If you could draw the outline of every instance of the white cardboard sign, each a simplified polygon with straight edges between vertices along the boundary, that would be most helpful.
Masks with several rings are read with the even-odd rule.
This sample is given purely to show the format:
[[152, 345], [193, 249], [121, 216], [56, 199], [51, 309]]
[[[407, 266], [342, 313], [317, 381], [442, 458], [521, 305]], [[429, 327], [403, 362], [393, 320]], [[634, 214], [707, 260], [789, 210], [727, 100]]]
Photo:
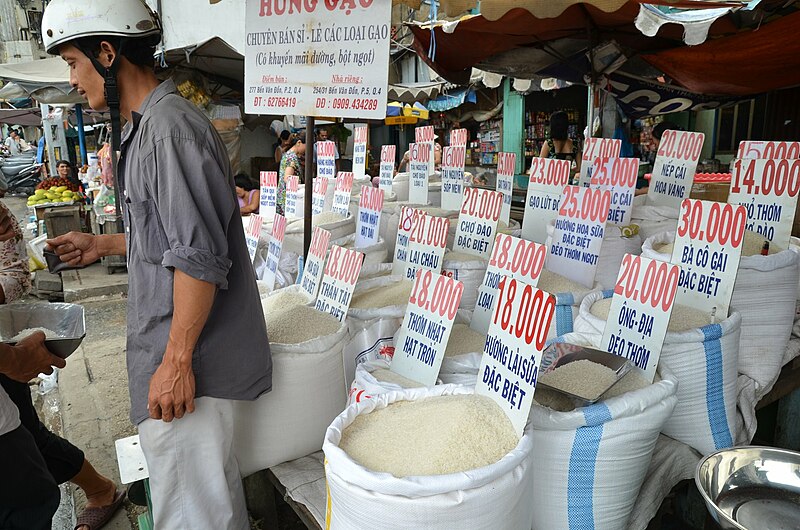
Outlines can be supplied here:
[[464, 188], [464, 174], [466, 150], [465, 146], [452, 146], [443, 148], [441, 169], [442, 189], [441, 207], [445, 210], [455, 210], [459, 209], [462, 203]]
[[319, 177], [314, 180], [313, 186], [312, 207], [312, 215], [318, 215], [324, 212], [326, 204], [325, 201], [328, 191], [329, 179]]
[[800, 158], [800, 142], [796, 141], [742, 141], [739, 145], [737, 156], [740, 159], [767, 159], [776, 158], [795, 159]]
[[274, 287], [275, 281], [280, 260], [287, 221], [284, 216], [276, 213], [274, 218], [271, 237], [269, 243], [266, 264], [266, 273], [264, 279], [271, 291]]
[[453, 249], [488, 259], [495, 239], [503, 201], [503, 194], [496, 191], [466, 187], [460, 211]]
[[503, 201], [501, 211], [500, 220], [508, 226], [510, 223], [510, 217], [513, 188], [513, 183], [516, 167], [516, 153], [510, 153], [502, 152], [498, 154], [497, 180], [496, 191], [503, 193]]
[[354, 127], [353, 167], [354, 178], [358, 179], [362, 179], [366, 176], [367, 154], [367, 145], [368, 127], [364, 125]]
[[260, 174], [260, 200], [259, 215], [267, 219], [274, 217], [276, 210], [277, 186], [277, 172], [263, 171]]
[[428, 191], [429, 167], [432, 160], [432, 151], [428, 148], [427, 144], [415, 143], [409, 145], [409, 202], [417, 204], [428, 204]]
[[484, 278], [478, 292], [477, 303], [469, 326], [474, 330], [483, 334], [487, 334], [494, 309], [498, 286], [502, 277], [506, 276], [535, 287], [538, 283], [539, 276], [545, 263], [547, 252], [547, 246], [498, 233]]
[[408, 258], [408, 251], [409, 241], [412, 231], [415, 216], [413, 207], [403, 206], [401, 209], [393, 261], [392, 274], [405, 276], [406, 272], [406, 265]]
[[300, 212], [303, 210], [299, 199], [299, 178], [297, 175], [293, 175], [289, 177], [288, 176], [285, 200], [285, 214], [288, 219], [301, 218]]
[[349, 207], [354, 177], [352, 172], [340, 172], [336, 180], [335, 188], [333, 198], [332, 211], [344, 217], [349, 216]]
[[334, 244], [331, 248], [330, 253], [315, 304], [315, 308], [324, 313], [329, 313], [341, 322], [345, 319], [363, 262], [364, 254], [355, 250], [344, 248]]
[[529, 178], [522, 229], [522, 237], [527, 240], [534, 241], [541, 244], [545, 244], [547, 237], [547, 226], [558, 214], [560, 199], [565, 186], [569, 185], [570, 169], [570, 162], [566, 160], [559, 160], [536, 157], [532, 161]]
[[251, 263], [254, 262], [260, 236], [263, 223], [263, 217], [256, 215], [250, 215], [245, 233], [247, 246]]
[[435, 168], [435, 162], [434, 158], [435, 148], [434, 144], [435, 140], [435, 132], [433, 126], [423, 126], [415, 128], [415, 142], [418, 144], [424, 144], [430, 152], [430, 154], [427, 171], [427, 175], [433, 175]]
[[594, 189], [608, 190], [611, 194], [611, 205], [607, 221], [611, 224], [621, 226], [627, 226], [631, 224], [632, 204], [635, 193], [638, 176], [639, 160], [635, 158], [596, 158], [590, 181], [590, 187]]
[[390, 368], [393, 372], [429, 387], [436, 383], [446, 347], [463, 292], [463, 283], [425, 269], [420, 269], [415, 277], [408, 305], [398, 337], [394, 354]]
[[468, 142], [468, 131], [464, 128], [452, 130], [450, 134], [450, 146], [466, 146]]
[[601, 344], [609, 352], [627, 359], [634, 365], [649, 382], [653, 382], [674, 303], [680, 271], [680, 266], [626, 253], [622, 262]]
[[589, 288], [593, 287], [595, 277], [611, 200], [611, 193], [607, 190], [597, 190], [575, 186], [566, 186], [564, 190], [558, 217], [555, 222], [553, 234], [545, 267], [549, 270], [581, 284]]
[[302, 274], [301, 288], [308, 296], [311, 301], [316, 300], [320, 283], [323, 276], [325, 261], [331, 236], [330, 232], [319, 227], [314, 227], [312, 238]]
[[688, 198], [690, 194], [697, 166], [703, 147], [704, 133], [667, 130], [662, 136], [653, 169], [647, 196], [647, 203], [653, 205], [667, 206], [678, 209], [683, 199]]
[[336, 147], [333, 141], [320, 141], [315, 143], [315, 147], [317, 164], [317, 180], [332, 178], [336, 177]]
[[732, 177], [728, 203], [736, 205], [743, 205], [747, 210], [748, 218], [746, 229], [761, 234], [768, 240], [783, 248], [788, 248], [797, 206], [797, 197], [800, 190], [800, 159], [738, 159], [732, 165]]
[[595, 167], [595, 161], [599, 158], [618, 158], [621, 150], [621, 139], [598, 138], [590, 137], [585, 139], [583, 147], [581, 164], [579, 178], [579, 185], [582, 187], [589, 187], [592, 173]]
[[359, 210], [357, 222], [355, 244], [356, 248], [363, 248], [377, 244], [379, 240], [380, 219], [384, 201], [384, 191], [369, 185], [362, 186], [359, 201]]
[[395, 167], [396, 153], [396, 145], [384, 145], [381, 149], [381, 157], [380, 168], [379, 187], [387, 193], [392, 193], [393, 180]]
[[492, 398], [508, 416], [518, 436], [522, 436], [531, 407], [549, 327], [555, 311], [555, 298], [546, 292], [512, 278], [503, 275], [498, 286], [498, 294], [479, 369], [475, 393]]
[[450, 224], [450, 219], [432, 216], [421, 210], [414, 209], [412, 215], [412, 227], [408, 240], [407, 259], [404, 265], [403, 278], [412, 279], [419, 268], [430, 270], [437, 273], [441, 270], [444, 253], [446, 252], [447, 236]]

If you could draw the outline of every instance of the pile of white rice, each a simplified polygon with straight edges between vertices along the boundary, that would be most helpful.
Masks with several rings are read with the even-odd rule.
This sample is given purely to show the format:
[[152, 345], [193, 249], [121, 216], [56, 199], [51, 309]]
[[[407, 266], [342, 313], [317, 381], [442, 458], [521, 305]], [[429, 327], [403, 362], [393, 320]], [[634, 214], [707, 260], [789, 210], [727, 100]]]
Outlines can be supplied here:
[[463, 252], [452, 251], [448, 251], [445, 252], [443, 260], [446, 262], [461, 261], [485, 261], [487, 260], [483, 257]]
[[[711, 324], [711, 316], [710, 314], [691, 307], [674, 303], [667, 331], [672, 332], [684, 331], [701, 327]], [[590, 310], [593, 315], [607, 321], [610, 310], [612, 298], [606, 298], [594, 303]]]
[[312, 226], [320, 226], [340, 222], [346, 219], [346, 217], [332, 211], [319, 214], [313, 216], [312, 221]]
[[268, 338], [271, 343], [284, 344], [298, 344], [316, 338], [332, 334], [339, 330], [340, 324], [333, 316], [323, 313], [308, 305], [308, 301], [305, 296], [296, 292], [283, 291], [261, 300], [267, 327]]
[[41, 332], [45, 334], [46, 339], [54, 339], [63, 338], [60, 334], [56, 332], [46, 328], [40, 327], [32, 328], [25, 329], [16, 334], [10, 341], [14, 342], [18, 342], [24, 339], [37, 332]]
[[587, 400], [597, 400], [617, 379], [616, 373], [610, 368], [601, 364], [593, 362], [587, 359], [580, 359], [560, 366], [549, 372], [542, 374], [539, 379], [539, 383], [546, 385], [554, 389], [560, 390]]
[[587, 287], [546, 269], [542, 269], [537, 285], [538, 288], [552, 294], [571, 292], [576, 293], [590, 291]]
[[351, 301], [350, 308], [361, 309], [367, 309], [380, 308], [389, 306], [406, 305], [409, 299], [413, 285], [410, 280], [400, 280], [396, 282], [366, 290], [362, 292], [355, 293]]
[[451, 357], [476, 352], [483, 352], [486, 339], [486, 336], [471, 329], [468, 325], [461, 323], [456, 323], [453, 326], [446, 348], [445, 357]]
[[424, 385], [400, 375], [388, 369], [379, 368], [371, 372], [371, 374], [378, 382], [391, 383], [406, 388], [416, 388], [423, 387]]

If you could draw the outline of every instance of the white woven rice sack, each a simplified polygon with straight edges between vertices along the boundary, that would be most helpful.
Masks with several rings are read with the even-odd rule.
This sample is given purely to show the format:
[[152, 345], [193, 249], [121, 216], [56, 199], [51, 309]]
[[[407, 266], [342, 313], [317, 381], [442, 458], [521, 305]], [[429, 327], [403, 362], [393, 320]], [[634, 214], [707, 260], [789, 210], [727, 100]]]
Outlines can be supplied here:
[[679, 213], [678, 209], [665, 206], [660, 206], [648, 205], [646, 199], [646, 195], [634, 196], [631, 224], [639, 225], [639, 235], [643, 241], [652, 235], [664, 231], [674, 232], [676, 230]]
[[386, 243], [389, 254], [389, 262], [393, 261], [401, 212], [404, 206], [422, 206], [420, 205], [413, 205], [407, 202], [407, 200], [402, 201], [398, 201], [384, 204], [381, 215], [380, 224], [379, 235]]
[[450, 259], [449, 260], [446, 253], [442, 265], [442, 274], [462, 282], [464, 286], [463, 292], [459, 308], [474, 311], [477, 302], [478, 292], [483, 280], [488, 264], [488, 260], [478, 257], [474, 260], [463, 261]]
[[576, 319], [578, 318], [580, 307], [584, 299], [591, 294], [602, 293], [599, 289], [599, 285], [596, 283], [594, 289], [585, 291], [575, 292], [549, 293], [554, 295], [556, 299], [556, 306], [555, 311], [547, 337], [549, 340], [572, 332], [575, 328]]
[[[789, 248], [796, 253], [800, 254], [800, 238], [792, 236], [790, 242]], [[797, 296], [797, 300], [800, 301], [800, 274], [798, 277]]]
[[407, 530], [411, 529], [442, 530], [466, 529], [473, 530], [517, 530], [529, 528], [532, 520], [532, 483], [530, 472], [533, 459], [533, 446], [529, 432], [524, 435], [517, 447], [495, 464], [466, 472], [445, 475], [398, 478], [386, 473], [373, 472], [356, 463], [338, 447], [343, 430], [352, 423], [357, 416], [402, 400], [416, 400], [434, 396], [473, 393], [471, 388], [450, 385], [445, 385], [427, 389], [413, 389], [385, 394], [351, 405], [333, 421], [326, 433], [323, 448], [326, 459], [325, 471], [329, 490], [327, 528], [334, 530], [374, 529], [389, 530]]
[[358, 248], [355, 245], [356, 234], [352, 234], [343, 238], [331, 242], [331, 244], [349, 248], [353, 248], [364, 254], [363, 265], [376, 265], [386, 263], [388, 259], [388, 252], [385, 240], [380, 237], [376, 244]]
[[403, 172], [395, 175], [392, 180], [392, 190], [395, 194], [397, 198], [397, 201], [409, 201], [409, 188], [410, 184], [409, 177], [409, 173]]
[[[397, 391], [403, 391], [407, 389], [402, 386], [388, 381], [380, 381], [371, 374], [378, 369], [390, 370], [391, 359], [378, 359], [376, 360], [369, 360], [359, 364], [356, 368], [355, 376], [349, 388], [348, 397], [348, 406], [366, 399], [371, 399], [379, 395]], [[419, 383], [418, 388], [425, 388]]]
[[[355, 233], [355, 217], [350, 216], [336, 221], [318, 225], [319, 227], [324, 229], [331, 233], [331, 241], [340, 239]], [[290, 235], [294, 236], [298, 236], [300, 253], [302, 253], [302, 246], [304, 231], [304, 219], [288, 220], [285, 233], [285, 240], [288, 240]]]
[[[728, 318], [719, 323], [681, 332], [667, 332], [658, 364], [667, 368], [678, 381], [678, 402], [672, 415], [664, 426], [663, 433], [694, 448], [704, 455], [733, 446], [738, 433], [737, 410], [737, 366], [741, 325], [741, 315], [734, 311]], [[590, 309], [593, 304], [603, 298], [611, 296], [610, 292], [587, 295], [581, 305], [580, 314], [575, 323], [575, 332], [581, 334], [602, 350], [600, 343], [606, 322], [590, 313]]]
[[[648, 387], [569, 412], [558, 412], [534, 403], [530, 414], [531, 430], [536, 456], [532, 461], [533, 495], [530, 500], [534, 508], [533, 529], [574, 529], [625, 530], [645, 476], [661, 430], [677, 403], [675, 378], [664, 366], [659, 369], [660, 380]], [[570, 342], [568, 335], [563, 338]]]
[[[347, 326], [343, 324], [336, 333], [298, 344], [270, 344], [273, 363], [273, 390], [254, 401], [236, 401], [234, 448], [242, 476], [308, 455], [321, 449], [325, 431], [330, 423], [345, 407], [347, 399], [347, 389], [345, 385], [342, 352], [347, 336]], [[299, 289], [299, 286], [291, 286], [286, 289]]]
[[374, 263], [372, 264], [363, 264], [359, 277], [359, 281], [371, 279], [378, 277], [391, 275], [393, 266], [392, 263]]

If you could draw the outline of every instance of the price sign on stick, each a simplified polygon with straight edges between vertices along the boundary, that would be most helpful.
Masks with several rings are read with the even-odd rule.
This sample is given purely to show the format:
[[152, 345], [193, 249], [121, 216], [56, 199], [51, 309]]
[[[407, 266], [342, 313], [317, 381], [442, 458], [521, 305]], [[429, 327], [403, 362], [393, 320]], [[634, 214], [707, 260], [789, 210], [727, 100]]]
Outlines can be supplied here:
[[503, 195], [495, 191], [466, 187], [461, 207], [453, 250], [460, 250], [470, 254], [488, 258], [492, 249], [503, 202]]
[[353, 174], [356, 179], [363, 179], [365, 175], [367, 160], [367, 146], [368, 126], [354, 126], [353, 168]]
[[468, 131], [463, 128], [459, 129], [451, 130], [450, 139], [450, 146], [466, 146], [468, 139]]
[[349, 216], [349, 207], [354, 177], [352, 172], [340, 172], [336, 180], [335, 188], [333, 198], [333, 202], [332, 211], [344, 217]]
[[632, 204], [635, 193], [638, 176], [639, 160], [635, 158], [596, 158], [590, 181], [590, 187], [594, 189], [607, 190], [611, 193], [611, 205], [607, 221], [613, 225], [626, 226], [631, 223]]
[[766, 239], [784, 248], [788, 248], [797, 205], [797, 197], [800, 190], [800, 159], [737, 159], [732, 166], [732, 175], [730, 192], [728, 202], [735, 205], [743, 205], [747, 210], [747, 219], [746, 229], [759, 233]]
[[301, 288], [308, 296], [310, 300], [316, 300], [319, 286], [324, 270], [325, 260], [331, 236], [330, 232], [316, 226], [313, 231], [312, 238], [302, 274]]
[[392, 193], [392, 188], [396, 156], [396, 145], [384, 145], [381, 149], [381, 154], [379, 184], [381, 189], [382, 189], [387, 193]]
[[328, 189], [329, 179], [325, 178], [315, 178], [313, 185], [312, 208], [312, 214], [315, 215], [321, 214], [325, 209], [325, 200]]
[[407, 260], [404, 267], [403, 278], [412, 279], [419, 268], [439, 272], [442, 266], [443, 256], [446, 250], [447, 238], [450, 220], [446, 218], [430, 216], [424, 211], [415, 209], [413, 212], [411, 233], [409, 237]]
[[742, 141], [739, 145], [737, 156], [740, 159], [771, 159], [775, 158], [780, 159], [795, 159], [800, 158], [800, 142], [795, 141], [791, 142], [783, 141]]
[[475, 393], [492, 398], [508, 416], [518, 436], [521, 437], [530, 411], [548, 331], [555, 311], [555, 298], [546, 292], [512, 278], [502, 276], [498, 288], [498, 295], [479, 370]]
[[676, 237], [671, 262], [681, 266], [676, 302], [711, 313], [715, 306], [717, 318], [721, 320], [727, 317], [731, 298], [739, 264], [747, 216], [746, 209], [742, 206], [738, 206], [716, 202], [685, 199], [681, 204]]
[[364, 253], [334, 245], [330, 249], [330, 254], [314, 308], [322, 312], [330, 314], [342, 322], [346, 316], [352, 297], [353, 292], [363, 263]]
[[408, 260], [408, 252], [409, 240], [412, 232], [415, 208], [404, 206], [401, 209], [393, 261], [392, 274], [406, 276], [406, 264]]
[[246, 240], [251, 262], [254, 261], [263, 224], [263, 217], [256, 215], [251, 215], [249, 218], [245, 234], [246, 236]]
[[267, 268], [264, 280], [266, 281], [270, 291], [274, 288], [275, 281], [280, 260], [287, 222], [285, 217], [279, 214], [275, 214], [272, 228], [272, 232], [269, 244], [266, 264]]
[[580, 187], [589, 187], [592, 174], [596, 166], [595, 161], [599, 158], [618, 158], [621, 150], [621, 140], [617, 139], [599, 138], [590, 137], [585, 139], [583, 149], [579, 180]]
[[483, 281], [479, 289], [477, 303], [469, 327], [483, 334], [487, 333], [495, 305], [498, 283], [504, 275], [535, 287], [537, 283], [547, 255], [546, 246], [498, 233]]
[[428, 188], [429, 166], [432, 159], [432, 151], [428, 148], [427, 144], [414, 143], [409, 145], [410, 158], [409, 163], [409, 202], [419, 204], [428, 204]]
[[271, 218], [275, 215], [276, 211], [277, 176], [277, 172], [262, 171], [260, 174], [260, 202], [259, 215], [267, 219]]
[[442, 183], [442, 194], [441, 205], [444, 210], [456, 210], [461, 206], [464, 190], [464, 173], [466, 150], [465, 146], [452, 146], [443, 148], [441, 175]]
[[286, 190], [285, 203], [285, 214], [288, 219], [301, 218], [302, 206], [299, 197], [299, 178], [296, 174], [292, 176], [288, 177]]
[[611, 193], [607, 190], [597, 190], [575, 186], [566, 186], [564, 191], [558, 216], [556, 220], [547, 260], [545, 265], [547, 269], [581, 284], [590, 289], [593, 285], [611, 200]]
[[404, 319], [395, 348], [395, 352], [390, 368], [393, 372], [429, 387], [436, 383], [446, 347], [463, 292], [463, 283], [428, 270], [420, 269], [416, 274]]
[[674, 303], [680, 272], [680, 266], [642, 257], [626, 254], [623, 259], [601, 344], [609, 352], [628, 359], [638, 368], [649, 383], [653, 381]]
[[510, 215], [513, 187], [513, 183], [516, 166], [516, 153], [498, 153], [498, 161], [496, 190], [503, 194], [503, 202], [501, 211], [500, 220], [508, 226], [510, 223]]
[[433, 126], [423, 126], [415, 128], [415, 142], [418, 144], [423, 144], [430, 154], [428, 161], [427, 175], [432, 175], [434, 171], [435, 132]]
[[355, 244], [356, 248], [362, 248], [377, 244], [379, 240], [379, 235], [380, 219], [384, 201], [384, 191], [369, 185], [364, 185], [361, 189], [361, 193], [359, 201], [359, 210], [357, 224]]
[[324, 179], [336, 177], [336, 165], [335, 161], [336, 157], [336, 147], [333, 141], [322, 141], [314, 143], [314, 148], [316, 152], [317, 170], [317, 179], [323, 178]]
[[529, 178], [522, 229], [522, 235], [524, 239], [544, 244], [547, 238], [547, 226], [558, 214], [560, 199], [565, 186], [569, 184], [570, 168], [570, 161], [564, 160], [533, 158]]
[[653, 169], [647, 199], [648, 204], [678, 208], [684, 198], [688, 198], [691, 191], [694, 177], [703, 146], [704, 138], [704, 133], [666, 130], [663, 135], [659, 147]]

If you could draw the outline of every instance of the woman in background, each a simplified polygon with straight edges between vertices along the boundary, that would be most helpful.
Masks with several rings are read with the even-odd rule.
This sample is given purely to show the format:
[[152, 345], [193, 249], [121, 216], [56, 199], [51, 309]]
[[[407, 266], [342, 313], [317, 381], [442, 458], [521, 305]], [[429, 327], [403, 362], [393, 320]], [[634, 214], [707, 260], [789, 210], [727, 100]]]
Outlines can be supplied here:
[[296, 138], [289, 149], [285, 152], [281, 160], [279, 171], [277, 198], [277, 212], [284, 216], [284, 211], [287, 183], [287, 179], [294, 175], [299, 176], [301, 181], [303, 176], [301, 160], [305, 157], [306, 146], [304, 140], [300, 138]]
[[275, 144], [274, 149], [274, 158], [276, 165], [279, 165], [284, 154], [291, 146], [291, 141], [292, 137], [291, 133], [287, 130], [282, 130], [279, 136], [279, 141]]
[[260, 189], [251, 180], [247, 175], [240, 173], [234, 177], [237, 197], [241, 216], [249, 215], [258, 211], [260, 204]]
[[548, 158], [562, 160], [568, 160], [574, 163], [577, 171], [580, 171], [580, 150], [576, 143], [570, 138], [568, 133], [569, 127], [569, 120], [567, 114], [562, 111], [556, 111], [550, 117], [550, 133], [548, 138], [542, 147], [539, 156], [542, 158]]

